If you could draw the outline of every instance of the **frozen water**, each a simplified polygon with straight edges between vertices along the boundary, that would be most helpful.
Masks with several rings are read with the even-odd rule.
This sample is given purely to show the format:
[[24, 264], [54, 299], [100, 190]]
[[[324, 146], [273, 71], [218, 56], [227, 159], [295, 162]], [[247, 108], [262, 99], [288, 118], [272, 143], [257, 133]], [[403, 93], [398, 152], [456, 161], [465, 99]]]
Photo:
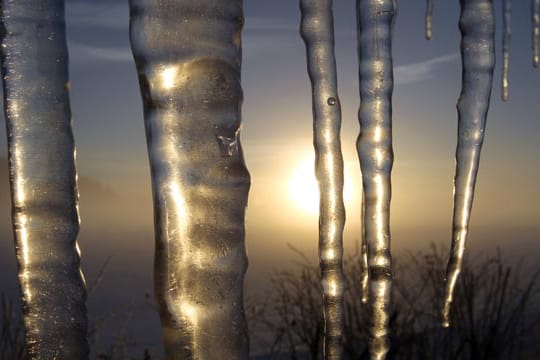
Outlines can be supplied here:
[[323, 351], [325, 359], [342, 359], [342, 351], [344, 311], [343, 306], [344, 277], [343, 272], [343, 231], [345, 220], [345, 212], [343, 198], [343, 162], [340, 139], [341, 117], [341, 109], [338, 99], [336, 65], [334, 53], [334, 32], [332, 6], [333, 0], [301, 0], [300, 4], [302, 16], [301, 25], [301, 35], [306, 44], [308, 71], [312, 87], [314, 142], [316, 157], [315, 169], [320, 191], [319, 244], [319, 248], [324, 314], [324, 347]]
[[68, 56], [66, 43], [63, 0], [19, 0], [2, 2], [2, 69], [9, 158], [10, 181], [12, 198], [12, 216], [23, 305], [23, 313], [29, 356], [34, 359], [88, 359], [89, 348], [86, 339], [87, 328], [85, 283], [80, 269], [80, 256], [76, 240], [79, 231], [78, 198], [75, 163], [75, 149], [72, 131], [69, 93]]
[[503, 0], [503, 56], [502, 79], [502, 93], [501, 97], [503, 101], [508, 101], [508, 82], [509, 62], [510, 58], [509, 55], [511, 36], [511, 22], [512, 0]]
[[456, 153], [456, 171], [454, 183], [454, 201], [453, 224], [451, 251], [446, 276], [446, 291], [442, 314], [444, 327], [450, 326], [450, 312], [453, 295], [457, 279], [461, 270], [471, 210], [473, 202], [474, 192], [490, 99], [495, 61], [494, 44], [495, 24], [493, 4], [493, 0], [461, 0], [460, 28], [462, 35], [461, 45], [462, 69], [462, 88], [458, 103], [458, 141]]
[[242, 89], [240, 83], [241, 57], [241, 31], [243, 24], [242, 1], [202, 0], [130, 0], [130, 40], [137, 67], [143, 101], [149, 159], [151, 168], [155, 224], [155, 290], [161, 318], [166, 358], [172, 359], [247, 359], [249, 346], [243, 306], [243, 282], [247, 264], [244, 218], [250, 181], [238, 136], [241, 120]]
[[426, 0], [426, 4], [425, 25], [425, 36], [427, 40], [431, 40], [432, 36], [432, 23], [433, 5], [433, 0]]
[[397, 6], [393, 0], [357, 0], [358, 42], [360, 92], [360, 107], [359, 111], [360, 133], [357, 143], [357, 148], [362, 173], [363, 187], [363, 228], [367, 252], [369, 276], [369, 303], [371, 316], [369, 349], [371, 359], [384, 359], [389, 349], [388, 331], [392, 280], [392, 264], [390, 250], [390, 227], [391, 173], [393, 162], [392, 135], [392, 101], [393, 83], [392, 38], [394, 20]]
[[367, 249], [367, 245], [365, 241], [365, 236], [366, 235], [362, 234], [361, 253], [361, 257], [360, 262], [362, 274], [361, 277], [361, 301], [363, 304], [367, 304], [369, 300], [369, 277]]
[[538, 67], [540, 64], [540, 0], [531, 0], [531, 4], [532, 26], [533, 26], [532, 33], [533, 63], [534, 67]]

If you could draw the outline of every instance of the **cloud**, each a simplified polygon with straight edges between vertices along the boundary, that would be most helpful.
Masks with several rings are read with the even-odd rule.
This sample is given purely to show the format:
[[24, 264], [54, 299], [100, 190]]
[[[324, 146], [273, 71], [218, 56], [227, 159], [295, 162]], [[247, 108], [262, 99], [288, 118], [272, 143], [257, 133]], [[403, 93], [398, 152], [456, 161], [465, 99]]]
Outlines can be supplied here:
[[69, 47], [70, 53], [70, 57], [73, 61], [80, 62], [92, 62], [101, 61], [103, 62], [132, 63], [133, 59], [131, 51], [128, 47], [101, 47], [76, 43], [72, 43]]
[[449, 54], [434, 58], [421, 62], [410, 64], [394, 66], [394, 77], [396, 85], [416, 83], [426, 80], [434, 76], [436, 66], [446, 63], [456, 61], [459, 56], [455, 54]]
[[[76, 2], [68, 2], [66, 9], [66, 18], [69, 26], [74, 27], [87, 27], [117, 30], [127, 30], [129, 26], [129, 9], [126, 2], [119, 3], [106, 3], [98, 2], [94, 3]], [[290, 31], [296, 33], [299, 31], [299, 23], [287, 19], [277, 18], [255, 17], [246, 17], [244, 29], [244, 34], [253, 32], [264, 31]]]
[[276, 54], [294, 49], [302, 46], [299, 34], [299, 24], [291, 20], [278, 18], [250, 17], [246, 21], [242, 35], [244, 49], [243, 54], [244, 58], [259, 56], [267, 56], [271, 54]]
[[[288, 46], [296, 46], [300, 40], [297, 34], [299, 30], [299, 24], [289, 19], [257, 17], [246, 18], [246, 23], [242, 34], [244, 46], [249, 51], [244, 51], [244, 57], [253, 54], [266, 54]], [[129, 27], [129, 12], [126, 3], [86, 2], [73, 1], [67, 3], [67, 13], [66, 17], [69, 27], [86, 30], [91, 29], [99, 29], [109, 31], [123, 31], [127, 32]], [[118, 46], [99, 46], [86, 44], [87, 40], [79, 39], [74, 41], [72, 36], [69, 46], [70, 57], [73, 61], [82, 62], [93, 62], [97, 61], [108, 62], [134, 62], [128, 45]]]

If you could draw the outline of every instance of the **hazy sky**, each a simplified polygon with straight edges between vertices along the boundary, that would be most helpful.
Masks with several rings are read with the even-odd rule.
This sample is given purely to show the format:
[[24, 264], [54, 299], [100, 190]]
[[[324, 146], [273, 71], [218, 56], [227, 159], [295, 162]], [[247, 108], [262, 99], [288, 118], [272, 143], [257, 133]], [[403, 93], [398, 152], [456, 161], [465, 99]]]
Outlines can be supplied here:
[[[67, 14], [73, 118], [80, 183], [82, 224], [80, 236], [84, 269], [91, 282], [107, 255], [113, 257], [102, 287], [90, 300], [107, 298], [122, 304], [126, 291], [142, 303], [144, 291], [151, 291], [153, 240], [151, 196], [141, 102], [135, 69], [128, 42], [128, 0], [67, 0]], [[244, 0], [246, 22], [243, 37], [243, 86], [245, 94], [242, 139], [246, 161], [252, 175], [252, 185], [247, 216], [247, 242], [250, 265], [247, 284], [250, 290], [269, 270], [288, 264], [283, 259], [295, 257], [286, 246], [290, 242], [310, 256], [316, 256], [317, 216], [301, 209], [291, 196], [290, 181], [301, 165], [313, 159], [310, 87], [305, 64], [305, 49], [298, 32], [300, 15], [297, 0]], [[394, 140], [395, 162], [393, 175], [392, 242], [394, 249], [420, 248], [431, 242], [446, 243], [450, 242], [452, 187], [457, 120], [455, 107], [460, 87], [459, 32], [457, 28], [459, 1], [436, 1], [432, 42], [424, 39], [424, 0], [399, 1], [394, 40], [395, 87], [394, 92]], [[510, 75], [510, 96], [508, 104], [500, 102], [501, 0], [494, 0], [498, 9], [497, 40], [497, 67], [469, 239], [472, 248], [493, 249], [497, 246], [511, 250], [517, 255], [539, 254], [540, 168], [538, 163], [540, 126], [540, 71], [532, 68], [529, 1], [514, 1]], [[346, 185], [349, 195], [345, 241], [350, 255], [360, 236], [360, 202], [361, 186], [354, 144], [359, 131], [356, 113], [359, 105], [354, 1], [335, 0], [336, 50], [343, 117], [343, 148], [346, 164]], [[2, 291], [15, 292], [15, 265], [10, 225], [7, 180], [5, 127], [2, 123], [0, 141], [0, 254]]]

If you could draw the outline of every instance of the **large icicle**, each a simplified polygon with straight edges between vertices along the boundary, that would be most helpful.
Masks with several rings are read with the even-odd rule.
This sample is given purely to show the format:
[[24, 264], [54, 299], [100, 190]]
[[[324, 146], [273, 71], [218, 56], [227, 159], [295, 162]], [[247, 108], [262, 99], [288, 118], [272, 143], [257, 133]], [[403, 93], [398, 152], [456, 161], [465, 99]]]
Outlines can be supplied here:
[[425, 23], [425, 36], [427, 40], [431, 40], [432, 38], [432, 21], [433, 9], [434, 3], [433, 5], [433, 0], [426, 0], [426, 4]]
[[300, 4], [302, 13], [301, 34], [306, 45], [308, 69], [312, 87], [314, 142], [316, 157], [316, 173], [320, 190], [319, 248], [324, 314], [324, 359], [342, 359], [343, 323], [344, 319], [343, 298], [344, 281], [343, 270], [343, 248], [342, 243], [345, 214], [343, 199], [343, 161], [340, 142], [341, 112], [337, 88], [336, 66], [334, 52], [334, 35], [332, 5], [333, 0], [301, 0]]
[[462, 89], [457, 106], [458, 110], [458, 141], [456, 153], [456, 171], [454, 183], [454, 207], [451, 251], [446, 276], [446, 292], [442, 314], [444, 327], [450, 326], [450, 312], [454, 289], [461, 269], [474, 193], [475, 183], [479, 165], [480, 156], [490, 99], [495, 60], [494, 45], [495, 24], [493, 4], [493, 0], [461, 0], [460, 28], [462, 35], [461, 45], [462, 67]]
[[396, 8], [394, 0], [357, 0], [358, 39], [360, 94], [361, 101], [359, 113], [360, 133], [357, 143], [357, 147], [362, 173], [364, 207], [363, 222], [368, 258], [370, 291], [369, 298], [371, 317], [369, 346], [371, 359], [384, 359], [389, 349], [388, 330], [390, 309], [392, 278], [389, 218], [391, 194], [391, 171], [393, 163], [392, 136], [392, 94], [393, 88], [392, 35]]
[[532, 30], [532, 34], [533, 64], [534, 68], [540, 66], [540, 0], [531, 0], [532, 24], [533, 28]]
[[2, 16], [1, 44], [4, 103], [8, 142], [10, 180], [12, 199], [12, 217], [22, 295], [24, 321], [29, 357], [35, 359], [88, 359], [89, 348], [86, 339], [87, 328], [85, 283], [80, 270], [80, 256], [76, 240], [79, 231], [78, 198], [76, 179], [74, 138], [72, 132], [69, 93], [68, 60], [64, 16], [64, 2], [60, 0], [27, 0], [7, 1], [1, 3]]
[[156, 243], [155, 264], [155, 289], [159, 307], [167, 359], [248, 359], [248, 339], [243, 306], [243, 282], [247, 264], [244, 219], [250, 180], [239, 139], [243, 95], [240, 82], [241, 68], [241, 31], [243, 24], [242, 0], [130, 0], [130, 35], [132, 50], [137, 66], [143, 102], [153, 189]]
[[509, 82], [508, 79], [509, 65], [510, 55], [509, 55], [511, 36], [511, 22], [512, 0], [503, 0], [503, 55], [502, 78], [502, 82], [501, 97], [503, 101], [508, 101], [508, 86]]

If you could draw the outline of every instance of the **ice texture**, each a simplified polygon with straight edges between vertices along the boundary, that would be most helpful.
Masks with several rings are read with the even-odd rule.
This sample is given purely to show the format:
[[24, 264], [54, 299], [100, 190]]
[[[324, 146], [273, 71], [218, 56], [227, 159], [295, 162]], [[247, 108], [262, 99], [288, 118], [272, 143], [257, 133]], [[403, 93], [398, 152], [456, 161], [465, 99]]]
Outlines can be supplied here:
[[343, 200], [343, 162], [340, 137], [341, 119], [341, 111], [337, 88], [336, 65], [334, 51], [333, 0], [300, 0], [302, 17], [301, 24], [301, 34], [306, 46], [308, 70], [312, 88], [314, 143], [316, 156], [315, 169], [320, 191], [319, 244], [319, 251], [323, 300], [324, 326], [324, 340], [323, 355], [324, 359], [342, 359], [342, 350], [344, 313], [343, 294], [344, 286], [343, 263], [343, 230], [345, 222], [345, 212]]
[[511, 34], [511, 20], [512, 4], [512, 0], [503, 0], [503, 57], [501, 93], [501, 98], [504, 102], [508, 100], [508, 87], [509, 83], [508, 78], [510, 55], [509, 52], [510, 48]]
[[460, 0], [461, 10], [459, 26], [462, 34], [461, 45], [462, 69], [462, 87], [457, 106], [458, 112], [458, 141], [456, 153], [456, 171], [454, 183], [454, 206], [451, 250], [446, 275], [446, 288], [442, 316], [443, 326], [448, 327], [450, 323], [450, 313], [454, 290], [461, 270], [474, 194], [475, 185], [479, 163], [491, 93], [495, 61], [494, 44], [495, 24], [493, 4], [493, 0]]
[[1, 59], [8, 147], [9, 169], [12, 204], [12, 219], [18, 265], [18, 276], [22, 293], [23, 315], [29, 359], [87, 359], [89, 352], [87, 340], [86, 289], [80, 266], [80, 255], [76, 239], [79, 231], [78, 198], [76, 175], [74, 138], [72, 133], [69, 91], [68, 60], [64, 15], [64, 2], [60, 0], [25, 0], [9, 1], [3, 0], [0, 7], [2, 14], [1, 43]]
[[155, 225], [155, 290], [160, 312], [166, 359], [247, 359], [249, 347], [243, 304], [243, 284], [247, 263], [244, 220], [250, 181], [239, 138], [243, 95], [240, 81], [241, 69], [241, 32], [243, 24], [242, 0], [130, 0], [130, 38], [133, 55], [136, 63], [143, 102], [148, 152], [151, 170]]
[[392, 135], [392, 102], [393, 80], [392, 41], [394, 20], [397, 6], [393, 0], [357, 0], [358, 45], [360, 93], [360, 107], [359, 111], [360, 133], [357, 143], [357, 149], [361, 167], [363, 186], [363, 228], [367, 250], [369, 277], [370, 338], [369, 349], [371, 359], [384, 359], [389, 349], [389, 325], [392, 279], [392, 263], [390, 249], [390, 229], [391, 173], [393, 162]]

